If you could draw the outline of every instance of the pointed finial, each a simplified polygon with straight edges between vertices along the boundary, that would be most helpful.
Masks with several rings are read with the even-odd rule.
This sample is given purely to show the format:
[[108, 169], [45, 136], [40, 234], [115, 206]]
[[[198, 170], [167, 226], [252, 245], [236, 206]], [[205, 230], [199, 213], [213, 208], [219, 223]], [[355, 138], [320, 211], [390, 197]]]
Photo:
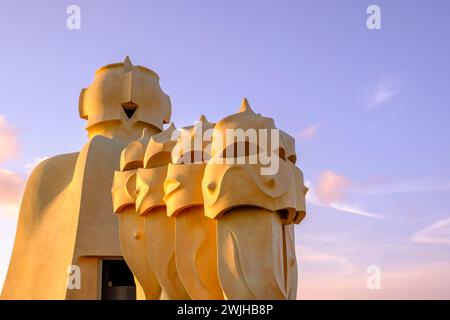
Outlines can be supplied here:
[[170, 123], [166, 130], [172, 130], [176, 129], [174, 122], [170, 122]]
[[132, 63], [128, 55], [125, 57], [123, 64], [124, 63], [125, 64], [132, 65]]
[[133, 67], [133, 65], [128, 55], [127, 55], [123, 63], [124, 64], [124, 68], [128, 70], [131, 70]]
[[199, 121], [202, 122], [208, 122], [208, 121], [205, 115], [202, 114], [200, 117]]
[[151, 139], [157, 142], [163, 141], [171, 138], [173, 133], [173, 132], [177, 130], [174, 123], [172, 122], [171, 122], [168, 127], [161, 132], [155, 135], [153, 135]]
[[241, 112], [252, 112], [253, 114], [253, 111], [249, 104], [248, 100], [246, 99], [248, 98], [243, 98], [243, 99], [240, 110], [238, 111]]

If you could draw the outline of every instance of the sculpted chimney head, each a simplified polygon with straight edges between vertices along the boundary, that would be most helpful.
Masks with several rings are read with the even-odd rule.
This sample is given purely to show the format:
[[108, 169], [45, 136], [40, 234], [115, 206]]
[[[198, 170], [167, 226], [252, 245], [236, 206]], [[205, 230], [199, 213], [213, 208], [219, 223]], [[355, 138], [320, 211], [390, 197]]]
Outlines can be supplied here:
[[106, 65], [97, 70], [93, 81], [90, 86], [82, 90], [79, 99], [79, 109], [80, 117], [87, 120], [87, 129], [90, 138], [99, 134], [109, 136], [120, 136], [125, 138], [134, 139], [141, 134], [144, 127], [155, 133], [160, 132], [163, 128], [163, 124], [170, 122], [171, 110], [171, 104], [169, 96], [164, 93], [159, 84], [159, 76], [151, 70], [141, 66], [134, 66], [127, 56], [124, 62]]

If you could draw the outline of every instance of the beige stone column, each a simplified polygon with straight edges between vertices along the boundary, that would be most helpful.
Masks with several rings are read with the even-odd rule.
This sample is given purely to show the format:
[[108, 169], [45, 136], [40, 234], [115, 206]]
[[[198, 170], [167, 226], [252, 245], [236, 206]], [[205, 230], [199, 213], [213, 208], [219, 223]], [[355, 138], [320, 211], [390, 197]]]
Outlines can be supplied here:
[[[202, 186], [206, 216], [217, 221], [217, 246], [219, 279], [226, 299], [296, 299], [297, 271], [293, 222], [298, 224], [305, 215], [304, 200], [306, 190], [303, 183], [303, 177], [300, 170], [294, 166], [295, 156], [293, 141], [284, 133], [280, 134], [279, 148], [274, 151], [278, 166], [276, 172], [269, 174], [263, 174], [264, 165], [258, 162], [252, 163], [252, 157], [271, 147], [263, 144], [259, 139], [252, 141], [251, 130], [276, 130], [273, 120], [254, 113], [245, 99], [240, 112], [223, 119], [216, 124], [213, 138], [212, 153], [213, 157], [206, 165]], [[241, 130], [247, 134], [241, 141], [228, 141], [226, 131], [231, 130]], [[234, 148], [240, 148], [246, 153], [240, 155]], [[238, 156], [245, 162], [238, 164]]]
[[137, 171], [136, 189], [137, 193], [136, 204], [137, 212], [145, 221], [145, 245], [147, 253], [147, 261], [157, 278], [163, 291], [162, 299], [190, 299], [179, 277], [176, 264], [175, 253], [175, 218], [167, 217], [166, 205], [163, 200], [164, 194], [164, 183], [167, 173], [167, 166], [170, 162], [171, 158], [171, 151], [177, 140], [172, 141], [172, 134], [176, 131], [175, 127], [172, 123], [167, 129], [160, 133], [151, 137], [146, 149], [143, 161], [144, 168], [139, 168]]
[[145, 225], [145, 221], [143, 217], [137, 213], [135, 204], [136, 198], [136, 182], [137, 168], [142, 166], [145, 148], [150, 138], [144, 130], [142, 137], [138, 140], [131, 143], [122, 151], [120, 167], [121, 171], [116, 171], [114, 177], [112, 189], [112, 195], [114, 212], [118, 214], [119, 224], [119, 236], [121, 251], [126, 262], [143, 291], [147, 300], [152, 300], [159, 299], [161, 295], [161, 288], [156, 276], [148, 262], [147, 257]]
[[169, 164], [167, 178], [165, 182], [165, 200], [167, 204], [167, 214], [175, 219], [176, 264], [181, 280], [192, 299], [224, 299], [218, 278], [217, 271], [216, 221], [204, 216], [203, 199], [201, 189], [201, 182], [205, 164], [183, 164], [179, 165]]
[[217, 268], [216, 221], [208, 218], [204, 215], [203, 198], [201, 184], [205, 167], [204, 159], [208, 159], [209, 155], [204, 149], [207, 144], [203, 139], [204, 132], [213, 127], [213, 123], [209, 123], [205, 117], [201, 116], [199, 122], [194, 126], [183, 128], [181, 134], [174, 148], [172, 162], [168, 167], [167, 177], [164, 184], [165, 195], [164, 200], [167, 205], [167, 213], [169, 217], [175, 217], [175, 240], [177, 268], [181, 279], [187, 291], [192, 299], [224, 299], [222, 289], [219, 282]]

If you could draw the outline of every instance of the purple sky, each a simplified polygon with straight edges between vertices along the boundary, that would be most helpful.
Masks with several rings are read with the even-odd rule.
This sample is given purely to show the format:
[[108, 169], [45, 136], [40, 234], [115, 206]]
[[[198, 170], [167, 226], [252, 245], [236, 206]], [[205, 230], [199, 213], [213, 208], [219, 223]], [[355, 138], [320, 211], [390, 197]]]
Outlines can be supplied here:
[[[242, 97], [247, 96], [254, 111], [274, 118], [278, 127], [296, 137], [300, 166], [311, 189], [308, 201], [308, 216], [296, 230], [300, 271], [300, 298], [450, 298], [450, 97], [450, 1], [330, 1], [97, 1], [16, 1], [3, 4], [0, 17], [2, 103], [0, 109], [0, 267], [0, 287], [5, 274], [14, 238], [18, 194], [36, 159], [79, 150], [87, 140], [84, 120], [78, 119], [78, 97], [80, 90], [91, 82], [95, 70], [104, 64], [122, 61], [128, 54], [134, 63], [149, 67], [160, 75], [162, 88], [172, 98], [173, 120], [178, 127], [190, 124], [203, 113], [213, 122], [238, 110]], [[372, 3], [381, 7], [382, 30], [368, 30], [366, 9]], [[382, 273], [382, 290], [368, 290], [366, 268], [371, 265], [379, 266]], [[81, 7], [81, 30], [68, 30], [66, 9], [71, 3]]]

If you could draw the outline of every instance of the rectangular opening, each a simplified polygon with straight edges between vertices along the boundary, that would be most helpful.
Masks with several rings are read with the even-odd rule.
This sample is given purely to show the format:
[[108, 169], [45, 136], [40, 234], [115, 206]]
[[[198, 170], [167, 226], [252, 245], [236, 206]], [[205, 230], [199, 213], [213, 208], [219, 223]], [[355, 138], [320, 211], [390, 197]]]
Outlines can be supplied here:
[[101, 300], [136, 300], [136, 288], [133, 275], [131, 271], [123, 259], [108, 260], [106, 259], [102, 261], [102, 283]]

